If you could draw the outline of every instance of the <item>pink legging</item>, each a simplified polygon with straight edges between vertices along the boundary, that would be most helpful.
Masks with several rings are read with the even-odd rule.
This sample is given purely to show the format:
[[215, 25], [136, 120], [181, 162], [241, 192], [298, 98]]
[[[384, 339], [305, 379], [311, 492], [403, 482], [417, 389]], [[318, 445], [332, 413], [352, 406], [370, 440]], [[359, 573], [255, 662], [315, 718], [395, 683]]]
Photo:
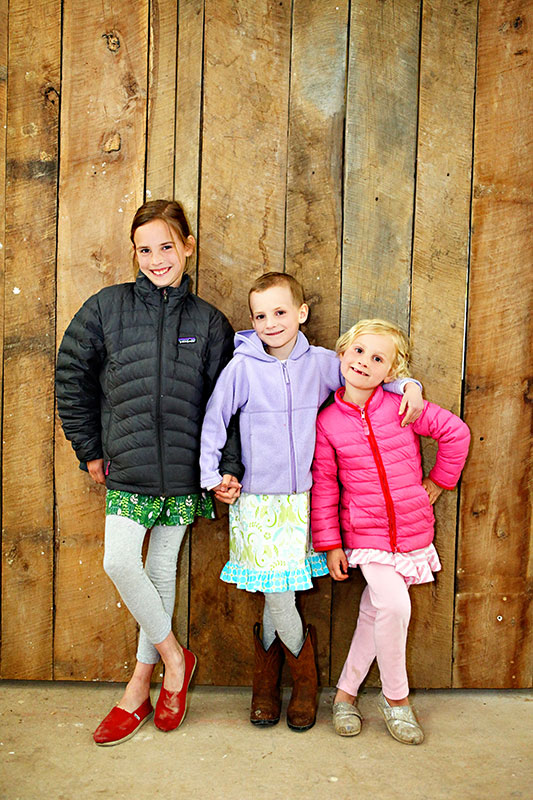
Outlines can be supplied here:
[[349, 651], [337, 687], [351, 695], [357, 696], [360, 685], [366, 676], [374, 659], [377, 658], [384, 696], [392, 700], [399, 700], [408, 696], [409, 691], [406, 667], [406, 642], [411, 610], [408, 588], [402, 576], [397, 573], [393, 566], [373, 563], [359, 566], [367, 582], [361, 597], [358, 620]]

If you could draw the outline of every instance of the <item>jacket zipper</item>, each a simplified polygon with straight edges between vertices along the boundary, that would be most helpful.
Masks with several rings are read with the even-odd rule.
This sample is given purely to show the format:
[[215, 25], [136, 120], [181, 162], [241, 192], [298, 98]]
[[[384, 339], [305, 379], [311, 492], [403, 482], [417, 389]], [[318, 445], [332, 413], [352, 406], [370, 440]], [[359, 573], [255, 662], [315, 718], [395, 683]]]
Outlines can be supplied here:
[[158, 447], [158, 454], [160, 477], [161, 491], [161, 495], [165, 497], [165, 482], [163, 452], [163, 435], [161, 415], [161, 386], [162, 382], [161, 378], [162, 368], [163, 331], [166, 305], [168, 304], [168, 293], [165, 287], [162, 292], [162, 302], [160, 311], [158, 337], [158, 372], [156, 402], [156, 420]]
[[396, 524], [394, 506], [387, 479], [386, 473], [375, 436], [371, 425], [370, 418], [366, 416], [366, 410], [371, 398], [369, 398], [364, 408], [360, 410], [361, 417], [363, 424], [364, 433], [368, 436], [370, 445], [376, 465], [385, 501], [389, 523], [389, 539], [393, 552], [397, 552]]
[[288, 427], [289, 439], [290, 461], [290, 467], [291, 473], [290, 477], [291, 493], [296, 493], [296, 488], [295, 482], [296, 468], [295, 451], [293, 437], [292, 414], [292, 396], [290, 380], [288, 372], [287, 366], [284, 362], [282, 365], [286, 387], [288, 406]]

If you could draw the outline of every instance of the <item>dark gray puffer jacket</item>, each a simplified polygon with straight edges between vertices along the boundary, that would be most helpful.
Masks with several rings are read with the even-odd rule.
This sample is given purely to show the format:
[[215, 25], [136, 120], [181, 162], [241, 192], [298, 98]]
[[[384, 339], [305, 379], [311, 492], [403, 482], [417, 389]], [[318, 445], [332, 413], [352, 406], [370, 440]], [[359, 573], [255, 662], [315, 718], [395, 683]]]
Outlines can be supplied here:
[[[59, 349], [56, 378], [58, 410], [66, 437], [70, 440], [82, 467], [90, 460], [103, 458], [107, 488], [151, 495], [177, 496], [200, 491], [199, 472], [199, 442], [205, 406], [220, 372], [233, 354], [233, 330], [222, 312], [189, 292], [189, 278], [185, 275], [179, 288], [158, 289], [140, 272], [135, 282], [109, 286], [89, 298], [75, 316], [66, 331]], [[233, 425], [225, 448], [223, 471], [242, 477], [237, 426]]]

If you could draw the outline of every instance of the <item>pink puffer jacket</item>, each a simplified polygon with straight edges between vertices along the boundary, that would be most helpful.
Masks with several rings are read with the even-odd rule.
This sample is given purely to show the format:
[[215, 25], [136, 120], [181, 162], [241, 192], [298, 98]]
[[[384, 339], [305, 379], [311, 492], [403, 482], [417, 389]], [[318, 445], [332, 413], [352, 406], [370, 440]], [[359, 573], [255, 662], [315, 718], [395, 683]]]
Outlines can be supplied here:
[[434, 514], [422, 482], [422, 473], [418, 435], [428, 436], [440, 442], [435, 465], [428, 475], [433, 482], [448, 490], [455, 487], [466, 459], [470, 437], [468, 426], [454, 414], [431, 403], [426, 403], [423, 414], [415, 423], [402, 428], [398, 410], [402, 398], [386, 393], [379, 385], [362, 409], [343, 400], [344, 388], [335, 393], [335, 402], [320, 413], [317, 422], [317, 436], [313, 469], [311, 522], [314, 550], [324, 551], [336, 548], [372, 548], [395, 552], [409, 552], [432, 543], [434, 531]]

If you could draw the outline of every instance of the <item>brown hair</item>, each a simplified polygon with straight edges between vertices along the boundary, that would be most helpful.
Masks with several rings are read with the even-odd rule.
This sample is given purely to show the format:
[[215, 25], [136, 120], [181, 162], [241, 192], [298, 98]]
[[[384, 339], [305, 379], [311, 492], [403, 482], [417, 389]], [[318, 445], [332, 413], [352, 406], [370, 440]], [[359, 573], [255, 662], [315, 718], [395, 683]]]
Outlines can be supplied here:
[[250, 298], [253, 292], [262, 292], [275, 286], [286, 286], [290, 291], [295, 304], [299, 309], [305, 302], [303, 287], [291, 274], [271, 271], [262, 275], [255, 280], [250, 289], [248, 295], [248, 302], [251, 313]]
[[[186, 244], [188, 239], [192, 234], [182, 206], [178, 201], [159, 199], [146, 202], [138, 208], [134, 216], [131, 227], [130, 236], [132, 242], [135, 248], [134, 236], [137, 229], [142, 226], [154, 220], [160, 220], [164, 222], [168, 225], [170, 232], [175, 234], [183, 244]], [[133, 258], [135, 264], [137, 264], [135, 252]]]
[[410, 355], [409, 341], [405, 334], [395, 325], [387, 321], [379, 319], [364, 319], [359, 321], [347, 331], [339, 337], [336, 343], [335, 349], [338, 355], [342, 355], [358, 336], [369, 333], [388, 336], [392, 339], [395, 349], [395, 357], [392, 364], [391, 371], [391, 377], [395, 378], [410, 377], [408, 366]]

